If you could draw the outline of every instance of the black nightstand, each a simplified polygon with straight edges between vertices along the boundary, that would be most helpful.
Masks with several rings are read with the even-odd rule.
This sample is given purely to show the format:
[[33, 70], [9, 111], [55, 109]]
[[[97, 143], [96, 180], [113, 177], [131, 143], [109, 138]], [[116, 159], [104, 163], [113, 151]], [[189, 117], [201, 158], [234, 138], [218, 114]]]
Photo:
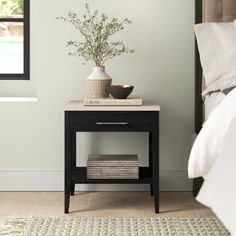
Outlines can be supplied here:
[[[155, 212], [159, 214], [159, 117], [160, 107], [155, 101], [146, 101], [143, 106], [83, 106], [83, 101], [70, 101], [65, 110], [65, 187], [64, 191], [65, 195], [65, 202], [64, 209], [65, 213], [69, 212], [70, 195], [74, 195], [75, 184], [150, 184], [151, 195], [154, 195]], [[87, 171], [86, 167], [76, 167], [76, 132], [149, 132], [149, 167], [139, 167], [139, 179], [87, 179]]]

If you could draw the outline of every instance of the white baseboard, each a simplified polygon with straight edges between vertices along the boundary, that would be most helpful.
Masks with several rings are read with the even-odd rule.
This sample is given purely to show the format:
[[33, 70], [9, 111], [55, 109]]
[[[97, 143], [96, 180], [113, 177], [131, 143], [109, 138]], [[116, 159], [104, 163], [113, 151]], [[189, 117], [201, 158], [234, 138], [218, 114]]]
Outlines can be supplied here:
[[[64, 185], [64, 170], [0, 170], [0, 191], [63, 191]], [[192, 191], [192, 181], [188, 179], [186, 170], [160, 170], [160, 191]], [[76, 185], [76, 190], [81, 191], [144, 191], [149, 190], [149, 185], [129, 185], [131, 184], [123, 185], [117, 185], [103, 184], [95, 185], [97, 184], [90, 185], [84, 184]]]

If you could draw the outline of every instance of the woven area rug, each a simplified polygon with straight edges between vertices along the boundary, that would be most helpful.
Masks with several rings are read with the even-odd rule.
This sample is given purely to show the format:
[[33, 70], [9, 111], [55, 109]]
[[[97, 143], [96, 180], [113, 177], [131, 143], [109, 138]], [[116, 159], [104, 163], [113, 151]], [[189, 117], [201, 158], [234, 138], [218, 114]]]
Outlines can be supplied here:
[[192, 235], [197, 236], [230, 235], [229, 233], [218, 219], [214, 218], [33, 218], [29, 219], [23, 218], [13, 218], [8, 220], [4, 225], [0, 227], [0, 235], [4, 235], [17, 236], [21, 235], [26, 236], [81, 236], [159, 236], [167, 236], [171, 235], [176, 236], [190, 236]]

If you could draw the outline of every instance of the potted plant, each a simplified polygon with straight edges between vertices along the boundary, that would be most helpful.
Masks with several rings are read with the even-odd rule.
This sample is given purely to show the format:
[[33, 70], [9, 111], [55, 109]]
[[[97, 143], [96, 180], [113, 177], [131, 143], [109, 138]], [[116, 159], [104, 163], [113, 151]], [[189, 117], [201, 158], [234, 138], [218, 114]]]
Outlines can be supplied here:
[[124, 53], [131, 53], [135, 51], [128, 49], [122, 41], [110, 41], [111, 36], [124, 29], [125, 25], [131, 24], [131, 21], [127, 18], [121, 21], [116, 18], [112, 18], [110, 19], [104, 14], [99, 15], [98, 11], [91, 13], [90, 8], [88, 4], [86, 4], [86, 12], [81, 18], [79, 14], [70, 12], [67, 17], [59, 17], [56, 19], [61, 19], [72, 24], [77, 30], [81, 33], [83, 40], [79, 41], [68, 41], [67, 46], [75, 49], [68, 55], [81, 57], [84, 59], [84, 63], [89, 61], [93, 61], [95, 65], [94, 64], [93, 72], [87, 77], [88, 91], [88, 95], [90, 98], [94, 98], [109, 97], [109, 88], [111, 85], [112, 79], [105, 71], [105, 63], [109, 60]]

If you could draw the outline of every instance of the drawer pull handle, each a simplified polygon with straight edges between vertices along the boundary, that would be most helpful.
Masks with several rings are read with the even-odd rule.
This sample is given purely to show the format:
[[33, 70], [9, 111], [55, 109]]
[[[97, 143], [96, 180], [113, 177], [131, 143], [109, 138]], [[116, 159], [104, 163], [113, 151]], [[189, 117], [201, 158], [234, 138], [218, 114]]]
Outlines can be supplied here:
[[106, 125], [124, 125], [122, 126], [128, 125], [128, 122], [96, 122], [96, 125], [101, 125], [99, 126]]

